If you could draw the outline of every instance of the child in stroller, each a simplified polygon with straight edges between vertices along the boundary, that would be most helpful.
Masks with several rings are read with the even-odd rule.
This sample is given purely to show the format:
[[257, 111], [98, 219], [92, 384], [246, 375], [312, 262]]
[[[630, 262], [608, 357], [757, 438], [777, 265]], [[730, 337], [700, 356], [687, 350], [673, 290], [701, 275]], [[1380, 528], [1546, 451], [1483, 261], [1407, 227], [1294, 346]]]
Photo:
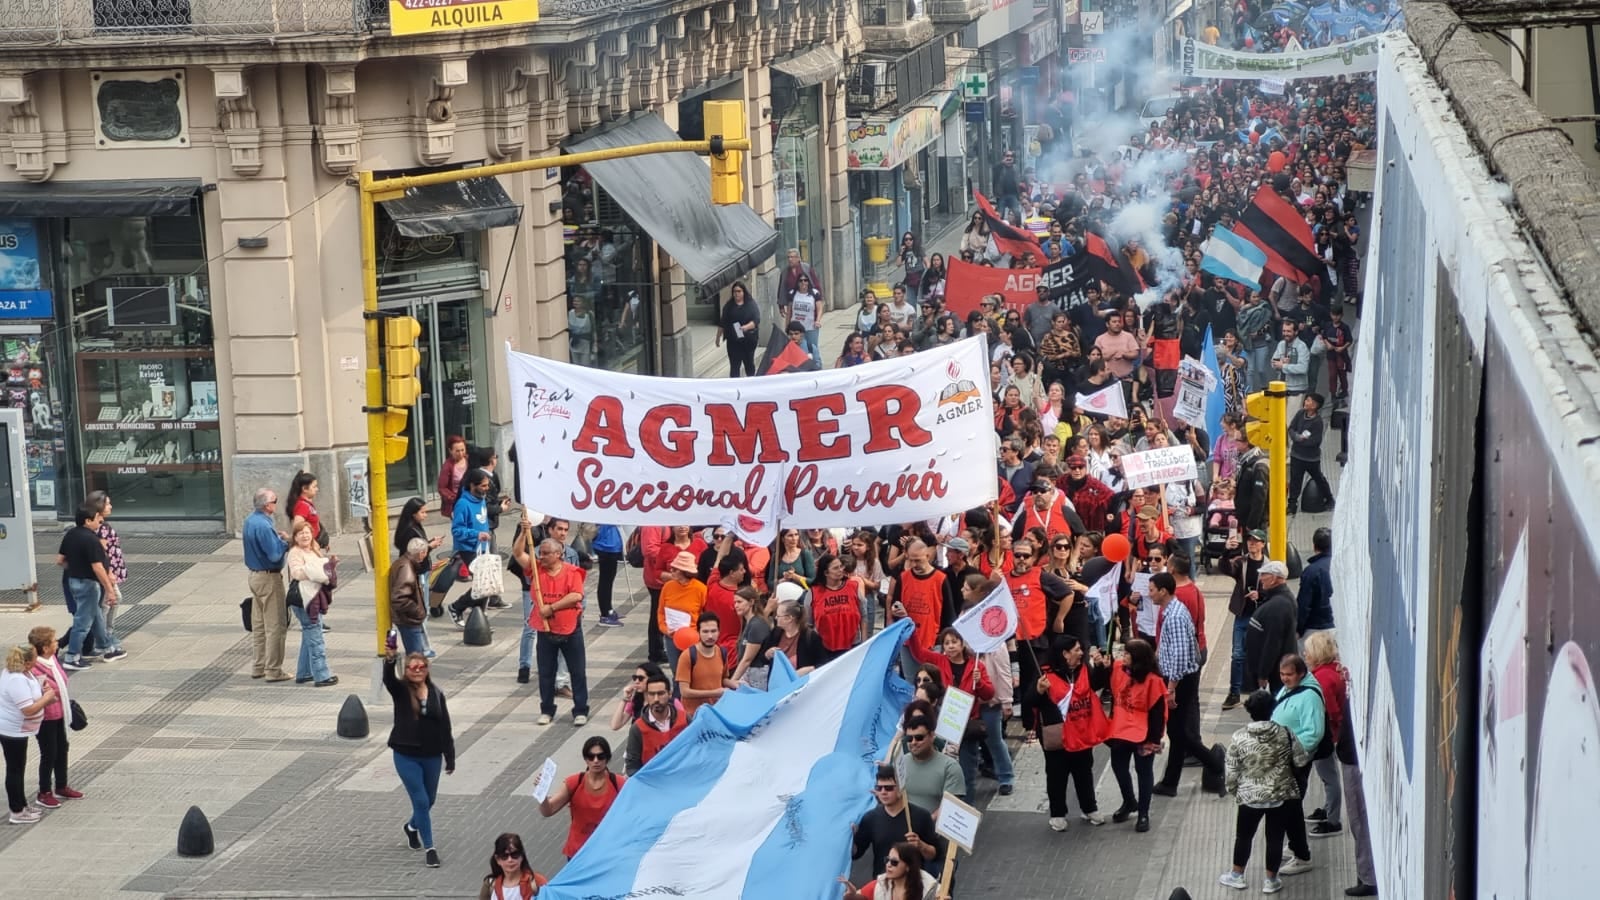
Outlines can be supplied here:
[[1225, 551], [1227, 540], [1238, 532], [1239, 522], [1235, 509], [1235, 481], [1225, 478], [1213, 483], [1209, 502], [1204, 515], [1204, 528], [1201, 553], [1204, 571], [1209, 574], [1214, 564]]

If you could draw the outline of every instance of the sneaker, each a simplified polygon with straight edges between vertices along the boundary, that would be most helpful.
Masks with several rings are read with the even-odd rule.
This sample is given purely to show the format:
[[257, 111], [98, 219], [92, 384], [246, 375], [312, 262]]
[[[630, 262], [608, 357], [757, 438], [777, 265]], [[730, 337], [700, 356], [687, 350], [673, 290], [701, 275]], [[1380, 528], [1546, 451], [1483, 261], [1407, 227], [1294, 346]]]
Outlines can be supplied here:
[[1345, 895], [1352, 897], [1374, 897], [1378, 896], [1378, 890], [1375, 885], [1367, 884], [1358, 880], [1356, 885], [1345, 890]]
[[1283, 884], [1280, 878], [1272, 877], [1264, 879], [1262, 886], [1262, 893], [1267, 894], [1271, 894], [1276, 893], [1282, 890]]
[[1088, 812], [1080, 815], [1081, 820], [1093, 826], [1101, 826], [1105, 824], [1107, 820], [1104, 816], [1097, 812]]
[[62, 786], [57, 788], [54, 793], [58, 800], [77, 799], [82, 799], [84, 794], [69, 787]]
[[63, 667], [69, 671], [83, 671], [90, 668], [89, 662], [79, 659], [69, 659], [63, 658], [62, 663]]
[[1312, 812], [1305, 816], [1305, 820], [1311, 822], [1321, 822], [1326, 820], [1326, 811], [1322, 808], [1317, 808]]
[[1242, 874], [1230, 870], [1225, 872], [1219, 877], [1218, 882], [1223, 886], [1233, 888], [1237, 890], [1244, 890], [1248, 887], [1248, 883]]
[[1051, 817], [1048, 821], [1048, 825], [1051, 830], [1057, 832], [1066, 832], [1070, 826], [1070, 821], [1064, 817]]
[[540, 726], [547, 726], [551, 724], [553, 720], [552, 716], [548, 714], [542, 714], [536, 719], [536, 724]]
[[614, 613], [609, 615], [603, 615], [599, 617], [598, 622], [599, 626], [604, 627], [620, 627], [624, 624], [619, 616]]
[[486, 605], [488, 609], [503, 609], [508, 608], [509, 605], [499, 598], [496, 597], [489, 600]]
[[421, 851], [423, 847], [419, 831], [415, 829], [408, 823], [403, 825], [403, 829], [409, 848], [414, 851]]
[[517, 683], [522, 684], [529, 684], [532, 670], [528, 667], [519, 667], [517, 675]]
[[586, 726], [589, 718], [585, 715], [574, 715], [573, 724], [578, 727]]
[[439, 868], [441, 863], [438, 852], [433, 848], [427, 848], [425, 855], [425, 865], [430, 868]]
[[449, 614], [452, 621], [456, 627], [465, 629], [465, 619], [462, 614], [453, 609], [451, 609]]
[[53, 809], [57, 808], [61, 805], [59, 800], [50, 792], [40, 792], [37, 796], [35, 803], [36, 806], [46, 809]]
[[39, 821], [42, 814], [34, 808], [28, 807], [23, 810], [18, 812], [11, 812], [9, 819], [10, 824], [32, 824]]
[[1293, 875], [1311, 871], [1313, 867], [1312, 861], [1308, 859], [1301, 859], [1297, 857], [1291, 857], [1287, 862], [1282, 865], [1279, 871], [1279, 875]]
[[1335, 836], [1342, 833], [1342, 828], [1341, 824], [1324, 821], [1316, 824], [1309, 831], [1309, 836], [1313, 838], [1325, 838]]
[[100, 659], [105, 662], [112, 662], [127, 656], [127, 652], [123, 649], [119, 647], [103, 654]]
[[324, 680], [315, 682], [315, 687], [333, 686], [339, 684], [339, 679], [337, 675], [330, 675], [330, 677]]
[[423, 652], [424, 658], [431, 660], [437, 657], [436, 651], [430, 647]]

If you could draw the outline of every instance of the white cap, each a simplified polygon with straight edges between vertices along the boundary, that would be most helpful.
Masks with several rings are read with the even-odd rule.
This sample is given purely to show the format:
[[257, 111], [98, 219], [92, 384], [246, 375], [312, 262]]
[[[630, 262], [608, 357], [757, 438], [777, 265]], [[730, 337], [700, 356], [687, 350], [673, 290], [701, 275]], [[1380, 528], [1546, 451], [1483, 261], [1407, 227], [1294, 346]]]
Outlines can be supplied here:
[[776, 599], [780, 602], [799, 600], [804, 595], [804, 588], [793, 582], [785, 581], [779, 583], [776, 588], [775, 593]]

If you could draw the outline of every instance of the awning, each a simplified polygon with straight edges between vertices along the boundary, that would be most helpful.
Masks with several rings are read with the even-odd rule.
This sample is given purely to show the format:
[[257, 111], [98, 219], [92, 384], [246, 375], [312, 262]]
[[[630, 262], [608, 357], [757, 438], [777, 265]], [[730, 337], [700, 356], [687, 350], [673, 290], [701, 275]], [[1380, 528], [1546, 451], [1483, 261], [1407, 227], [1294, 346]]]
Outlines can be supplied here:
[[1166, 17], [1166, 23], [1170, 23], [1181, 16], [1193, 7], [1194, 0], [1182, 0]]
[[151, 180], [64, 181], [40, 183], [0, 183], [0, 216], [49, 218], [90, 217], [106, 218], [192, 215], [194, 211], [192, 202], [201, 185], [199, 179]]
[[[709, 165], [692, 152], [674, 152], [589, 163], [584, 168], [652, 239], [662, 246], [700, 286], [702, 294], [714, 294], [774, 255], [780, 236], [746, 204], [720, 206], [712, 204]], [[659, 118], [653, 115], [638, 118], [603, 133], [573, 142], [565, 148], [567, 152], [581, 152], [682, 139]]]
[[480, 177], [459, 181], [407, 189], [405, 197], [381, 203], [401, 235], [413, 238], [464, 233], [518, 224], [522, 208], [514, 202], [494, 177]]
[[813, 86], [838, 77], [843, 74], [843, 61], [838, 53], [826, 45], [819, 45], [786, 59], [771, 64], [772, 69], [794, 80], [799, 87]]

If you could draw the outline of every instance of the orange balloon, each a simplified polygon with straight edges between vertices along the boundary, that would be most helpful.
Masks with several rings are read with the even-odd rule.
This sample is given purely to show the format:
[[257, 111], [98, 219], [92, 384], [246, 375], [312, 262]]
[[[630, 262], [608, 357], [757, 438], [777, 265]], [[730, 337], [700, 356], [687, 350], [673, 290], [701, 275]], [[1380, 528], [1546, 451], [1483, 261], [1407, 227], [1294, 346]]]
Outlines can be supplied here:
[[686, 651], [700, 640], [696, 628], [686, 626], [675, 631], [672, 637], [675, 647], [681, 651]]
[[1273, 151], [1269, 156], [1267, 167], [1268, 171], [1272, 173], [1277, 173], [1282, 171], [1286, 168], [1288, 160], [1286, 155], [1281, 151]]
[[1115, 533], [1105, 537], [1102, 543], [1101, 552], [1104, 557], [1114, 563], [1120, 563], [1126, 560], [1130, 554], [1132, 549], [1130, 542], [1125, 536], [1119, 533]]

